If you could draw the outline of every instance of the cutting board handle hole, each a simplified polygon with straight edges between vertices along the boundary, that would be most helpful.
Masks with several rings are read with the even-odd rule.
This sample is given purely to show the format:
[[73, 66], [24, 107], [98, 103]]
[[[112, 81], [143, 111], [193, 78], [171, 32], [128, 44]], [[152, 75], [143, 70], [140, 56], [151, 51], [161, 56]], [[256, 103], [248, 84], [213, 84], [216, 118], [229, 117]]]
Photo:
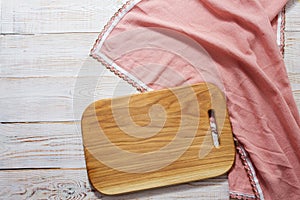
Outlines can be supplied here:
[[214, 146], [217, 148], [221, 147], [220, 146], [219, 134], [218, 132], [216, 120], [215, 114], [215, 110], [213, 109], [209, 109], [208, 112], [210, 126], [211, 134]]

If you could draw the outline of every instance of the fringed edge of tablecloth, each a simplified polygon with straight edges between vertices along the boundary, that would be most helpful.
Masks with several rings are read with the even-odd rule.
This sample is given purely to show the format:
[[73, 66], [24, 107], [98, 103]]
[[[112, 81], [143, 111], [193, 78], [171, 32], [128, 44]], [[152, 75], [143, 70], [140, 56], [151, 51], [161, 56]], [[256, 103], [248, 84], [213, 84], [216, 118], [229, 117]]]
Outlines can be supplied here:
[[247, 200], [251, 199], [264, 200], [264, 197], [262, 189], [260, 185], [253, 165], [248, 153], [247, 152], [243, 145], [234, 137], [236, 148], [239, 155], [241, 159], [249, 179], [254, 195], [246, 194], [230, 191], [230, 197], [236, 199], [240, 199]]
[[280, 51], [283, 57], [284, 57], [285, 41], [285, 33], [286, 17], [286, 8], [285, 6], [279, 14], [278, 17], [278, 34], [277, 38], [279, 45]]
[[99, 35], [92, 49], [90, 54], [92, 57], [100, 62], [108, 69], [116, 75], [122, 79], [127, 82], [139, 91], [144, 92], [148, 90], [146, 87], [141, 86], [141, 84], [139, 84], [134, 80], [125, 74], [109, 63], [104, 59], [96, 54], [95, 55], [95, 51], [99, 45], [102, 47], [101, 42], [102, 44], [108, 35], [117, 24], [134, 6], [142, 0], [129, 0], [115, 13], [104, 27], [100, 34]]

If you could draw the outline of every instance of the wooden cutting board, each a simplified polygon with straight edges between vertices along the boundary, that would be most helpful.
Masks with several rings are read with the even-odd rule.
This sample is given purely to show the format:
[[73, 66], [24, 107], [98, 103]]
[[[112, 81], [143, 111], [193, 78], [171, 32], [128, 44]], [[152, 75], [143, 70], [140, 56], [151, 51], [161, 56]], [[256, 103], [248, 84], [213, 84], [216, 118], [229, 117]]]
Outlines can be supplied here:
[[88, 176], [94, 188], [105, 194], [113, 195], [193, 181], [221, 175], [227, 172], [234, 162], [235, 152], [231, 126], [229, 120], [224, 97], [221, 91], [215, 85], [204, 83], [199, 84], [155, 91], [118, 98], [99, 100], [88, 106], [82, 117], [82, 130], [84, 147]]

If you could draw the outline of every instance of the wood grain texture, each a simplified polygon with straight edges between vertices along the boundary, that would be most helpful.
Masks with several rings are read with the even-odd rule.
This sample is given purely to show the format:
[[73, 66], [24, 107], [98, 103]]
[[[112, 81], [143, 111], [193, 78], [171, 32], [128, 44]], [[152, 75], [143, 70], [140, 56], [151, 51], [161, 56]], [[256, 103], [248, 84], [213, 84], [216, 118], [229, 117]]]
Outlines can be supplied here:
[[[286, 37], [285, 44], [286, 42], [285, 51], [285, 62], [287, 70], [289, 73], [298, 74], [299, 76], [300, 70], [299, 64], [300, 62], [299, 54], [300, 50], [300, 34], [297, 32], [286, 32]], [[297, 82], [297, 80], [291, 76], [290, 78], [292, 78], [290, 80], [292, 84]]]
[[[5, 47], [1, 51], [1, 61], [0, 80], [1, 101], [0, 108], [5, 114], [0, 116], [0, 121], [4, 122], [57, 121], [67, 121], [74, 120], [73, 114], [72, 101], [74, 88], [76, 81], [83, 83], [77, 88], [80, 92], [81, 98], [88, 98], [95, 95], [94, 99], [110, 97], [112, 89], [120, 80], [107, 70], [101, 67], [99, 63], [87, 56], [88, 52], [83, 46], [87, 45], [88, 41], [84, 42], [78, 46], [78, 51], [72, 51], [72, 43], [80, 38], [85, 38], [87, 34], [59, 34], [59, 35], [27, 36], [1, 36], [6, 39], [1, 43], [1, 47]], [[300, 38], [298, 32], [286, 32], [286, 37], [285, 60], [295, 99], [299, 108], [300, 103], [299, 88], [299, 66]], [[101, 79], [101, 83], [95, 88], [89, 87], [91, 83], [92, 77]], [[65, 43], [68, 50], [64, 50], [63, 45]], [[56, 46], [59, 50], [56, 54], [54, 49]], [[49, 108], [42, 107], [41, 104], [45, 104]], [[125, 88], [124, 94], [130, 89]], [[68, 38], [73, 38], [68, 42], [63, 42], [68, 40]], [[79, 114], [75, 120], [80, 120]], [[23, 56], [19, 56], [22, 52], [25, 52]], [[91, 43], [94, 41], [91, 34]], [[20, 51], [20, 53], [13, 52], [15, 50]], [[21, 43], [18, 38], [22, 38]], [[94, 71], [89, 69], [99, 69]], [[79, 74], [79, 79], [75, 76]], [[85, 104], [81, 107], [88, 105], [89, 104]], [[18, 44], [21, 46], [19, 50]], [[50, 48], [50, 53], [47, 52]], [[73, 58], [72, 54], [76, 55]]]
[[91, 76], [67, 77], [49, 77], [27, 78], [0, 78], [0, 109], [3, 114], [0, 115], [0, 122], [47, 122], [52, 121], [56, 122], [61, 121], [67, 121], [80, 120], [84, 108], [96, 99], [112, 97], [114, 95], [120, 95], [134, 91], [133, 88], [122, 80], [115, 76], [107, 76], [95, 73]]
[[[101, 64], [90, 58], [89, 53], [90, 49], [97, 37], [98, 33], [67, 33], [65, 34], [53, 34], [31, 35], [0, 35], [0, 42], [1, 52], [0, 56], [1, 64], [0, 77], [14, 78], [43, 77], [75, 77], [79, 74], [81, 69], [88, 66], [97, 67], [101, 68]], [[299, 47], [300, 39], [299, 32], [291, 32], [287, 31], [286, 34], [285, 62], [288, 70], [296, 71], [299, 67], [298, 63], [299, 59]], [[107, 72], [105, 76], [113, 76], [112, 72]]]
[[[103, 0], [99, 1], [95, 0], [90, 0], [83, 2], [79, 0], [56, 0], [52, 1], [36, 0], [30, 0], [24, 1], [14, 0], [6, 1], [1, 1], [1, 12], [0, 29], [1, 33], [10, 34], [25, 34], [48, 33], [92, 32], [99, 33], [103, 27], [110, 18], [125, 1], [123, 0]], [[300, 31], [300, 18], [298, 13], [299, 9], [299, 4], [298, 0], [290, 0], [288, 6], [287, 19], [287, 31]]]
[[83, 170], [34, 170], [16, 171], [10, 170], [12, 171], [0, 171], [0, 193], [1, 199], [13, 200], [20, 199], [98, 199], [97, 193], [93, 193], [93, 192], [87, 181], [85, 171]]
[[286, 26], [285, 31], [290, 32], [300, 32], [300, 14], [299, 16], [300, 8], [300, 4], [299, 0], [289, 0], [286, 7]]
[[0, 171], [0, 193], [1, 199], [9, 200], [24, 199], [29, 199], [33, 200], [42, 199], [63, 199], [86, 200], [94, 200], [98, 199], [105, 200], [162, 200], [160, 199], [169, 200], [180, 198], [193, 199], [205, 199], [224, 200], [228, 199], [228, 189], [226, 176], [223, 176], [207, 180], [163, 188], [124, 195], [120, 195], [116, 197], [106, 196], [95, 191], [90, 185], [87, 178], [86, 169], [79, 169], [77, 170], [23, 170]]
[[82, 1], [78, 0], [55, 0], [51, 1], [39, 0], [30, 0], [24, 1], [14, 0], [6, 1], [1, 1], [1, 32], [7, 34], [12, 33], [25, 34], [48, 33], [84, 32], [99, 32], [109, 19], [117, 10], [122, 5], [122, 1], [118, 0], [103, 0], [99, 1], [95, 0]]
[[[234, 162], [235, 152], [231, 127], [226, 107], [225, 98], [217, 87], [210, 84], [203, 83], [195, 85], [156, 91], [124, 97], [96, 101], [85, 110], [82, 119], [82, 130], [88, 174], [91, 182], [95, 188], [105, 194], [113, 195], [198, 180], [218, 176], [227, 172]], [[214, 145], [210, 123], [209, 112], [212, 108], [216, 114], [216, 122], [218, 126], [220, 146]]]
[[82, 66], [90, 63], [86, 62], [92, 62], [89, 58], [89, 51], [95, 40], [97, 33], [70, 33], [66, 34], [52, 34], [30, 35], [0, 35], [0, 44], [1, 52], [0, 56], [1, 64], [0, 77], [25, 77], [75, 77], [79, 73]]
[[82, 140], [80, 128], [80, 123], [74, 123], [70, 122], [68, 123], [33, 123], [25, 124], [27, 123], [0, 124], [0, 169], [10, 169], [39, 168], [85, 168], [84, 156], [83, 153]]
[[298, 109], [299, 113], [300, 111], [300, 32], [286, 32], [286, 39], [285, 58], [285, 62], [289, 79], [292, 87], [293, 93]]

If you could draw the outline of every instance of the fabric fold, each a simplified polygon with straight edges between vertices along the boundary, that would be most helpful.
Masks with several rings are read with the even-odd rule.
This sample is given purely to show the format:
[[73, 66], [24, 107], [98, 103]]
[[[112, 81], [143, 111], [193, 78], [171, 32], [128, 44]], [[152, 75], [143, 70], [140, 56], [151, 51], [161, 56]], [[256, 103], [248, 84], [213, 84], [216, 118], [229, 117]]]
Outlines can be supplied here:
[[237, 150], [236, 162], [229, 174], [230, 193], [232, 198], [249, 199], [289, 199], [300, 200], [300, 155], [296, 153], [300, 148], [300, 122], [299, 113], [293, 97], [281, 53], [277, 43], [278, 38], [277, 33], [274, 29], [279, 28], [276, 17], [287, 1], [281, 0], [272, 4], [265, 0], [163, 0], [134, 0], [127, 3], [111, 20], [100, 35], [91, 52], [92, 56], [100, 61], [107, 67], [126, 80], [141, 91], [154, 90], [202, 82], [211, 82], [218, 86], [225, 94], [233, 131], [236, 138]]

